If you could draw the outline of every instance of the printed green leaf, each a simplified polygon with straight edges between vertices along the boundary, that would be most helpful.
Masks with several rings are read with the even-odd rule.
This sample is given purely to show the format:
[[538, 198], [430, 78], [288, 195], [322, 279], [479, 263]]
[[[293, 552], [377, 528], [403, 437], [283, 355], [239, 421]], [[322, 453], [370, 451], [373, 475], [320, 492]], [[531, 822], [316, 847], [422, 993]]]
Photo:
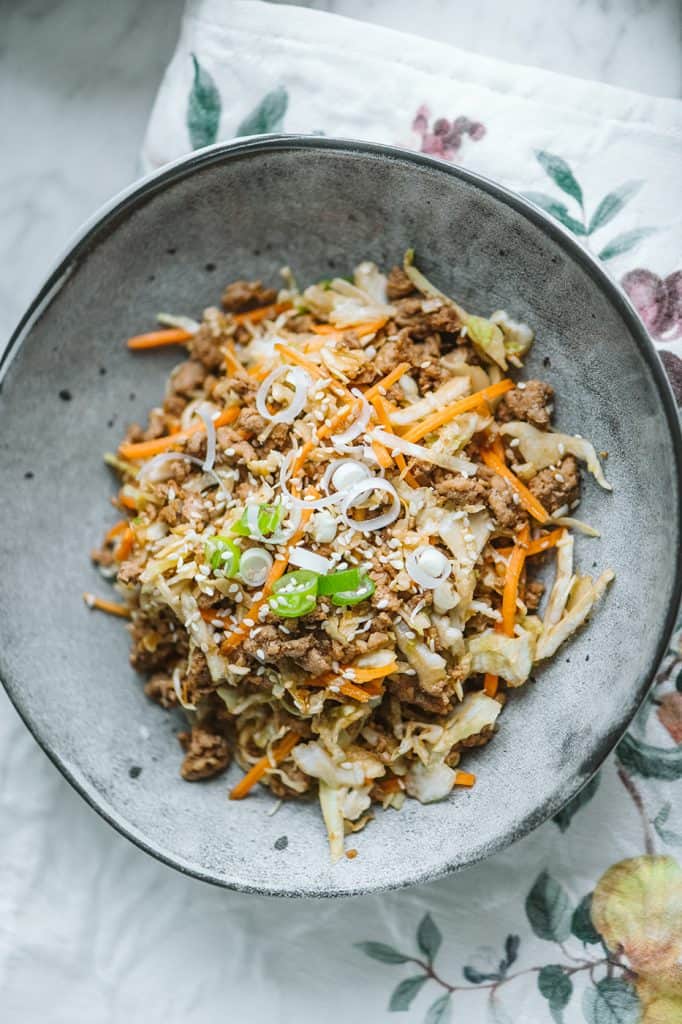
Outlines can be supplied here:
[[586, 988], [583, 997], [583, 1013], [588, 1024], [636, 1024], [640, 1020], [641, 1008], [637, 995], [631, 985], [621, 978], [604, 978], [593, 988]]
[[562, 887], [544, 870], [538, 877], [526, 899], [525, 908], [531, 926], [537, 937], [551, 941], [564, 941], [570, 933], [571, 923], [571, 910], [568, 898]]
[[658, 748], [637, 739], [630, 733], [626, 733], [616, 748], [616, 755], [621, 764], [630, 772], [646, 778], [654, 778], [666, 781], [672, 781], [682, 778], [682, 745], [675, 748]]
[[642, 186], [643, 180], [634, 180], [624, 184], [614, 191], [606, 195], [599, 204], [590, 221], [587, 234], [591, 234], [596, 230], [611, 221]]
[[599, 258], [605, 261], [627, 252], [636, 246], [643, 239], [650, 236], [656, 232], [658, 228], [650, 227], [645, 227], [625, 232], [611, 240], [599, 254]]
[[522, 193], [526, 198], [547, 212], [575, 234], [582, 236], [586, 235], [586, 230], [583, 224], [572, 216], [565, 204], [544, 193], [531, 191]]
[[451, 994], [448, 992], [438, 998], [431, 1005], [428, 1010], [424, 1020], [424, 1024], [447, 1024], [451, 1019]]
[[677, 675], [675, 684], [677, 692], [682, 692], [682, 670]]
[[427, 913], [420, 922], [417, 933], [417, 940], [420, 951], [427, 957], [429, 963], [431, 964], [436, 956], [440, 947], [442, 940], [442, 934], [429, 913]]
[[251, 135], [256, 135], [276, 132], [281, 129], [288, 105], [288, 94], [286, 89], [281, 86], [266, 94], [258, 104], [241, 122], [235, 133], [237, 137]]
[[190, 91], [186, 116], [186, 122], [191, 145], [194, 150], [211, 144], [216, 141], [221, 113], [221, 101], [220, 94], [210, 73], [200, 65], [195, 55], [191, 54], [194, 67], [193, 85]]
[[600, 776], [598, 772], [589, 781], [552, 819], [555, 824], [557, 824], [562, 833], [567, 830], [574, 816], [579, 809], [589, 803], [595, 794], [599, 786], [600, 780]]
[[484, 973], [468, 965], [465, 965], [462, 970], [466, 980], [473, 984], [479, 984], [486, 981], [491, 980], [495, 981], [500, 980], [501, 976], [499, 973]]
[[520, 936], [513, 934], [507, 936], [505, 943], [505, 962], [507, 968], [511, 967], [518, 957], [518, 952], [520, 944]]
[[411, 958], [399, 952], [392, 947], [383, 943], [373, 942], [367, 942], [356, 943], [355, 947], [359, 949], [372, 959], [388, 964], [402, 964], [408, 962]]
[[594, 927], [591, 916], [592, 893], [588, 893], [581, 901], [576, 908], [572, 916], [571, 923], [571, 930], [573, 935], [585, 944], [595, 944], [601, 942], [601, 937]]
[[548, 1001], [550, 1010], [555, 1020], [561, 1021], [561, 1012], [569, 1002], [573, 989], [573, 985], [571, 979], [560, 965], [546, 965], [538, 974], [538, 987], [541, 993]]
[[583, 201], [583, 196], [581, 188], [567, 162], [557, 155], [542, 150], [536, 152], [536, 156], [543, 169], [561, 190], [572, 196], [582, 207]]
[[428, 978], [426, 974], [422, 974], [404, 979], [397, 987], [392, 994], [389, 1004], [389, 1010], [395, 1012], [408, 1010], [412, 1002]]
[[668, 819], [672, 804], [668, 801], [662, 807], [654, 819], [653, 824], [656, 831], [662, 841], [669, 845], [677, 846], [682, 845], [682, 835], [663, 827]]

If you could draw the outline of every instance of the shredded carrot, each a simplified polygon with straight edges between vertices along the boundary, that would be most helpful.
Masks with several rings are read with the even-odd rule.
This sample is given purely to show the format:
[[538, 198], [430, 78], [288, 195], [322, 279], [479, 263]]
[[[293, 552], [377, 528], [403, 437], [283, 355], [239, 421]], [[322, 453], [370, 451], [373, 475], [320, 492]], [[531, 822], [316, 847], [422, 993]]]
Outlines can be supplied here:
[[[371, 401], [380, 423], [388, 433], [394, 433], [389, 414], [387, 401], [380, 395], [375, 395]], [[401, 452], [396, 452], [395, 456], [392, 456], [401, 472], [401, 477], [405, 479], [413, 487], [417, 486], [417, 482], [411, 474], [404, 456]]]
[[134, 350], [141, 350], [150, 349], [173, 344], [180, 344], [192, 338], [193, 336], [192, 332], [179, 328], [168, 328], [134, 336], [128, 339], [127, 344], [128, 348]]
[[383, 666], [373, 667], [346, 666], [340, 670], [340, 674], [347, 673], [352, 673], [353, 681], [357, 683], [363, 683], [382, 678], [395, 672], [398, 670], [398, 663], [394, 660]]
[[[565, 528], [559, 528], [534, 539], [529, 542], [526, 553], [526, 558], [534, 556], [546, 551], [556, 546], [559, 541], [565, 533]], [[503, 547], [495, 549], [505, 557], [509, 556], [514, 548], [511, 547]]]
[[357, 849], [351, 848], [345, 852], [346, 858], [351, 860], [356, 858], [358, 854]]
[[106, 599], [100, 598], [90, 592], [84, 592], [83, 597], [86, 604], [90, 609], [94, 609], [106, 612], [110, 614], [124, 618], [130, 618], [131, 614], [130, 610], [127, 606]]
[[136, 501], [131, 495], [120, 492], [117, 499], [118, 504], [122, 505], [122, 506], [131, 510], [137, 511], [138, 507]]
[[288, 301], [284, 301], [267, 305], [247, 312], [234, 314], [232, 318], [234, 323], [240, 324], [249, 323], [257, 323], [267, 318], [276, 316], [292, 307], [292, 303]]
[[401, 791], [402, 788], [398, 777], [394, 775], [375, 780], [374, 786], [386, 794], [390, 794]]
[[[182, 444], [191, 436], [205, 430], [205, 424], [199, 419], [186, 429], [157, 439], [135, 443], [122, 443], [118, 450], [122, 457], [128, 459], [146, 459], [173, 448]], [[213, 421], [216, 428], [232, 423], [238, 418], [240, 410], [236, 405], [225, 410]]]
[[300, 737], [297, 733], [289, 732], [280, 742], [273, 746], [270, 756], [266, 755], [256, 762], [246, 774], [231, 791], [229, 797], [232, 801], [244, 798], [256, 783], [260, 781], [267, 772], [280, 763], [288, 756], [299, 741]]
[[119, 562], [125, 561], [131, 553], [135, 539], [133, 531], [130, 527], [127, 527], [122, 536], [120, 541], [114, 551], [114, 558]]
[[262, 588], [261, 597], [250, 606], [245, 615], [233, 633], [224, 639], [221, 644], [221, 652], [226, 653], [241, 643], [253, 627], [248, 625], [249, 621], [256, 625], [259, 621], [259, 613], [261, 608], [266, 602], [274, 584], [284, 573], [288, 565], [288, 551], [297, 544], [304, 534], [307, 523], [313, 511], [305, 508], [301, 515], [301, 520], [298, 528], [287, 543], [284, 554], [275, 561]]
[[225, 347], [224, 354], [225, 363], [228, 370], [234, 374], [238, 374], [240, 375], [244, 373], [244, 368], [237, 356], [232, 343], [228, 343]]
[[457, 771], [455, 776], [454, 785], [469, 787], [472, 787], [476, 781], [476, 776], [475, 774], [463, 771]]
[[325, 373], [321, 368], [294, 349], [281, 343], [276, 343], [274, 348], [283, 356], [291, 362], [304, 368], [314, 377], [319, 379], [324, 377]]
[[490, 673], [486, 673], [484, 679], [484, 691], [488, 697], [495, 698], [499, 684], [499, 678], [497, 675]]
[[368, 389], [363, 393], [364, 399], [371, 402], [377, 395], [383, 396], [411, 367], [409, 363], [402, 362], [383, 378]]
[[361, 703], [368, 702], [371, 698], [372, 695], [363, 688], [349, 681], [347, 681], [339, 685], [339, 691], [346, 696], [356, 700]]
[[340, 327], [330, 324], [316, 324], [311, 327], [312, 332], [319, 335], [341, 337], [346, 333], [353, 331], [359, 338], [374, 333], [382, 328], [388, 320], [388, 317], [383, 317], [372, 321], [367, 321]]
[[255, 378], [256, 380], [261, 381], [267, 377], [273, 367], [271, 360], [261, 360], [248, 369], [248, 375]]
[[378, 441], [372, 440], [371, 445], [379, 465], [384, 469], [390, 468], [393, 464], [393, 459], [387, 449]]
[[527, 522], [519, 531], [516, 542], [508, 563], [505, 578], [502, 599], [502, 620], [503, 632], [508, 636], [513, 636], [520, 577], [525, 561], [530, 532]]
[[540, 502], [515, 474], [508, 468], [503, 460], [490, 448], [485, 448], [481, 450], [481, 457], [486, 466], [505, 479], [516, 492], [523, 506], [535, 519], [544, 524], [550, 519], [549, 515]]
[[489, 442], [488, 446], [501, 461], [506, 461], [504, 445], [502, 439], [499, 435], [495, 435]]
[[482, 399], [491, 400], [501, 396], [514, 387], [513, 382], [507, 378], [501, 381], [464, 398], [458, 400], [431, 414], [419, 423], [410, 428], [403, 436], [409, 442], [416, 443], [428, 434], [433, 432], [459, 415], [476, 409]]
[[126, 530], [129, 525], [127, 520], [120, 520], [113, 526], [110, 529], [105, 535], [105, 542], [108, 543]]

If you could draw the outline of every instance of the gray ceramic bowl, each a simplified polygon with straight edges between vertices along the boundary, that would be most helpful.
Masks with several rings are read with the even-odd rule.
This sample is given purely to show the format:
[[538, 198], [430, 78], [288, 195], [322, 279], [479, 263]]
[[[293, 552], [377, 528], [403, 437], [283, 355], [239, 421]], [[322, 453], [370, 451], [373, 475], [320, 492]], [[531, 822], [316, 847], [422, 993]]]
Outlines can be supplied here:
[[[12, 340], [0, 397], [0, 642], [0, 674], [16, 707], [45, 751], [91, 805], [137, 844], [180, 870], [228, 887], [274, 894], [349, 895], [426, 880], [497, 851], [553, 814], [585, 783], [617, 741], [647, 690], [678, 601], [680, 441], [675, 411], [663, 373], [638, 318], [599, 266], [561, 229], [521, 199], [467, 171], [417, 155], [378, 146], [325, 139], [271, 137], [218, 146], [187, 158], [131, 189], [91, 222], [35, 299]], [[280, 265], [290, 263], [302, 282], [346, 271], [366, 257], [386, 266], [399, 260], [406, 246], [415, 246], [420, 267], [445, 290], [483, 314], [501, 306], [534, 326], [539, 337], [527, 370], [554, 383], [560, 426], [587, 436], [608, 453], [611, 497], [587, 483], [581, 515], [602, 530], [602, 540], [577, 539], [579, 564], [614, 568], [618, 579], [587, 629], [508, 703], [495, 741], [469, 759], [479, 779], [475, 788], [429, 807], [409, 801], [401, 813], [384, 813], [354, 840], [359, 856], [331, 867], [322, 821], [315, 805], [287, 805], [270, 817], [271, 797], [263, 791], [240, 803], [227, 802], [227, 787], [240, 771], [207, 783], [185, 784], [178, 775], [177, 721], [147, 701], [127, 659], [128, 640], [120, 621], [87, 612], [80, 597], [83, 589], [107, 591], [87, 557], [112, 514], [107, 502], [114, 485], [100, 454], [116, 445], [128, 420], [139, 419], [159, 400], [177, 352], [131, 357], [121, 339], [152, 326], [158, 309], [199, 315], [230, 279], [247, 275], [275, 282]]]

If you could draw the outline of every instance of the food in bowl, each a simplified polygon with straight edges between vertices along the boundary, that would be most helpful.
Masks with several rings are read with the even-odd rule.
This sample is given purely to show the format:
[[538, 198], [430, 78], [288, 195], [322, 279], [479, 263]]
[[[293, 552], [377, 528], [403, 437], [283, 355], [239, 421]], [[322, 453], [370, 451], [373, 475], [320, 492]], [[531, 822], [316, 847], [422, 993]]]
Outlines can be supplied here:
[[[234, 757], [246, 773], [229, 795], [244, 799], [260, 781], [280, 800], [318, 795], [334, 860], [344, 854], [344, 836], [365, 827], [376, 806], [399, 809], [408, 796], [427, 804], [475, 783], [475, 775], [461, 766], [468, 750], [491, 740], [510, 690], [528, 682], [535, 664], [549, 658], [586, 620], [614, 576], [608, 568], [595, 579], [574, 568], [574, 532], [597, 533], [572, 515], [580, 500], [580, 463], [609, 491], [596, 450], [587, 440], [552, 429], [554, 389], [542, 380], [513, 381], [533, 340], [532, 331], [500, 310], [487, 317], [472, 315], [426, 280], [409, 253], [387, 276], [365, 261], [349, 277], [317, 282], [301, 291], [288, 270], [281, 290], [241, 280], [226, 287], [220, 308], [206, 309], [200, 323], [182, 316], [159, 315], [163, 329], [128, 340], [135, 352], [173, 343], [187, 346], [189, 358], [172, 371], [162, 406], [151, 410], [145, 429], [133, 424], [117, 453], [105, 457], [122, 481], [116, 502], [124, 517], [110, 528], [93, 558], [119, 591], [121, 603], [85, 594], [87, 604], [131, 619], [132, 666], [148, 677], [144, 692], [166, 708], [181, 706], [188, 716], [181, 775], [190, 782], [218, 775]], [[532, 575], [536, 564], [554, 556], [555, 577], [541, 613], [544, 585]]]

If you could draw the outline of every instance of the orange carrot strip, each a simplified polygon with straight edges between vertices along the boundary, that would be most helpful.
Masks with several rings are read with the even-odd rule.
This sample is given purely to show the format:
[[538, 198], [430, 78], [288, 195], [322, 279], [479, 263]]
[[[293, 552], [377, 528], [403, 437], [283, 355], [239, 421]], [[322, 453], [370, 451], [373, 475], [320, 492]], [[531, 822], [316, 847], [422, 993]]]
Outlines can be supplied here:
[[[135, 443], [122, 443], [119, 447], [119, 452], [125, 459], [146, 459], [180, 445], [193, 435], [205, 430], [205, 424], [199, 419], [186, 429], [157, 439]], [[232, 423], [238, 418], [240, 410], [236, 405], [225, 410], [215, 419], [214, 424], [216, 428]]]
[[244, 374], [244, 368], [237, 356], [234, 347], [230, 342], [225, 346], [224, 355], [225, 363], [228, 370], [235, 374]]
[[83, 598], [87, 606], [92, 610], [96, 609], [119, 617], [128, 618], [132, 617], [130, 610], [127, 606], [106, 599], [100, 598], [90, 592], [84, 592]]
[[127, 520], [121, 520], [113, 526], [110, 529], [105, 535], [105, 542], [109, 542], [128, 529], [129, 525]]
[[519, 531], [516, 542], [507, 566], [502, 598], [502, 620], [503, 632], [510, 637], [514, 635], [514, 627], [516, 612], [516, 603], [518, 595], [520, 577], [525, 562], [530, 530], [527, 522]]
[[393, 464], [393, 459], [388, 451], [380, 442], [373, 440], [371, 443], [372, 448], [380, 466], [385, 469], [390, 468]]
[[297, 351], [289, 346], [277, 342], [274, 347], [282, 355], [291, 362], [304, 368], [314, 377], [321, 378], [325, 377], [325, 372], [318, 366], [307, 359]]
[[347, 681], [339, 685], [339, 690], [343, 695], [351, 698], [363, 703], [368, 702], [371, 698], [371, 694], [361, 687], [349, 681]]
[[471, 787], [475, 784], [476, 780], [475, 774], [463, 771], [457, 771], [455, 776], [454, 785], [469, 787]]
[[339, 673], [352, 673], [353, 676], [352, 681], [358, 683], [363, 683], [382, 678], [397, 671], [398, 667], [397, 662], [394, 660], [383, 666], [371, 667], [364, 667], [349, 665], [341, 669]]
[[549, 549], [555, 546], [565, 533], [565, 528], [559, 528], [529, 542], [526, 557], [536, 555]]
[[130, 495], [119, 492], [117, 500], [118, 503], [128, 509], [137, 511], [138, 506], [136, 500]]
[[127, 527], [119, 543], [114, 551], [114, 557], [117, 561], [122, 562], [127, 559], [132, 550], [135, 538], [133, 531], [130, 527]]
[[272, 748], [271, 756], [266, 755], [254, 764], [242, 779], [234, 786], [229, 795], [230, 800], [236, 800], [244, 798], [254, 786], [273, 766], [273, 760], [275, 766], [282, 762], [291, 752], [298, 742], [300, 738], [298, 734], [290, 732]]
[[[380, 395], [376, 395], [370, 400], [375, 410], [380, 423], [388, 433], [395, 433], [391, 422], [386, 400]], [[410, 472], [404, 456], [401, 452], [396, 452], [394, 458], [397, 465], [401, 472], [401, 476], [412, 486], [417, 486], [416, 481]]]
[[537, 521], [544, 524], [550, 519], [549, 515], [540, 502], [525, 485], [506, 465], [491, 448], [483, 448], [480, 454], [485, 465], [504, 478], [517, 493], [523, 506]]
[[482, 399], [491, 400], [501, 396], [514, 387], [513, 381], [505, 379], [471, 395], [461, 399], [428, 416], [423, 420], [409, 429], [403, 436], [409, 442], [416, 443], [428, 434], [433, 432], [460, 414], [475, 410]]
[[292, 303], [288, 301], [284, 301], [271, 304], [249, 311], [241, 313], [233, 314], [232, 318], [233, 322], [238, 324], [251, 323], [257, 323], [267, 318], [276, 316], [292, 307]]
[[128, 348], [134, 350], [142, 350], [155, 348], [167, 345], [183, 343], [193, 337], [192, 333], [181, 328], [168, 328], [134, 336], [128, 339], [127, 344]]
[[391, 776], [375, 780], [374, 785], [377, 788], [387, 795], [401, 791], [402, 788], [399, 780], [397, 776]]
[[371, 402], [378, 394], [382, 396], [411, 368], [410, 363], [404, 362], [399, 364], [388, 374], [369, 388], [363, 394], [364, 399]]
[[498, 689], [499, 682], [499, 678], [497, 675], [490, 673], [486, 673], [484, 679], [484, 692], [490, 697], [495, 697]]
[[361, 337], [374, 333], [379, 330], [386, 324], [388, 317], [382, 317], [372, 321], [367, 321], [340, 327], [330, 324], [321, 324], [312, 326], [311, 331], [316, 334], [326, 336], [334, 336], [341, 337], [346, 333], [352, 331]]

